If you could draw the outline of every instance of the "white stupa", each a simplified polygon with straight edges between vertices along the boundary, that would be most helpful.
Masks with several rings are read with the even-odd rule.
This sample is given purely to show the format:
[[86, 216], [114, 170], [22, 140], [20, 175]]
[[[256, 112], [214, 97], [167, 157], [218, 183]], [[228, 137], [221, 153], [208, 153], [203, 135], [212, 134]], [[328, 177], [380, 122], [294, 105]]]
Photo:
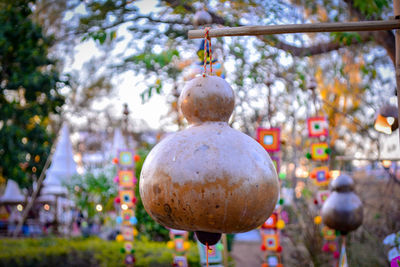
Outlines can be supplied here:
[[46, 177], [43, 183], [43, 187], [40, 195], [62, 195], [67, 193], [67, 189], [64, 184], [66, 182], [74, 175], [77, 174], [77, 169], [76, 164], [73, 158], [72, 144], [71, 144], [69, 131], [68, 126], [64, 123], [60, 132], [59, 139], [52, 160], [50, 168], [46, 171]]
[[23, 203], [25, 200], [25, 198], [16, 182], [10, 179], [8, 179], [4, 194], [0, 197], [0, 203], [9, 204], [14, 204]]

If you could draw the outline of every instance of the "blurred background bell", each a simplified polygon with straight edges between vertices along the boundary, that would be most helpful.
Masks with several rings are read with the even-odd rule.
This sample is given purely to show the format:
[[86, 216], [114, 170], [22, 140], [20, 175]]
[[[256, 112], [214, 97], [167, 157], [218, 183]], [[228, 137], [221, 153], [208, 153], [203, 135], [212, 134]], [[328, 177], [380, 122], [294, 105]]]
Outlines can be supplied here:
[[203, 25], [208, 25], [212, 23], [212, 18], [210, 14], [206, 11], [203, 9], [196, 12], [193, 18], [193, 23], [196, 28]]
[[398, 129], [398, 108], [395, 106], [388, 104], [386, 104], [380, 109], [377, 115], [374, 126], [375, 130], [386, 134], [390, 134], [397, 129]]
[[358, 228], [362, 224], [363, 218], [363, 212], [362, 203], [358, 196], [354, 192], [354, 181], [350, 176], [343, 174], [331, 182], [331, 186], [332, 192], [323, 204], [322, 211], [322, 215], [323, 223], [330, 228], [337, 230], [343, 235]]

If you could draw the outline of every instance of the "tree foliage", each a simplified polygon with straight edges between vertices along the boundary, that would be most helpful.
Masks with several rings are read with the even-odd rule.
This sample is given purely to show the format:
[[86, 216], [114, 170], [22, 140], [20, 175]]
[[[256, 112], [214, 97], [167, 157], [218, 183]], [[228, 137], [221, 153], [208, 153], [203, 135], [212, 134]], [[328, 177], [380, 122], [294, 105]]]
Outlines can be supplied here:
[[47, 54], [52, 42], [51, 38], [43, 35], [41, 27], [30, 20], [32, 1], [22, 0], [13, 1], [1, 0], [0, 5], [0, 141], [2, 145], [0, 149], [0, 174], [8, 179], [13, 179], [23, 186], [29, 186], [34, 178], [40, 173], [48, 155], [54, 137], [49, 128], [49, 115], [60, 113], [60, 106], [64, 103], [64, 99], [60, 94], [59, 90], [65, 83], [54, 68], [55, 61], [48, 58]]
[[[83, 176], [78, 175], [71, 178], [67, 185], [69, 192], [73, 197], [76, 208], [82, 212], [86, 217], [88, 219], [93, 220], [97, 214], [99, 218], [103, 218], [103, 215], [107, 212], [114, 209], [114, 205], [113, 201], [117, 194], [117, 187], [113, 181], [113, 176], [114, 170], [109, 170], [96, 174], [92, 173], [89, 169]], [[102, 207], [102, 212], [97, 212], [96, 207], [99, 203]]]
[[[392, 68], [390, 60], [394, 61], [394, 36], [392, 31], [375, 31], [377, 32], [341, 33], [323, 33], [227, 38], [217, 38], [213, 40], [215, 54], [225, 65], [228, 71], [226, 76], [236, 93], [237, 105], [232, 122], [234, 126], [253, 136], [257, 125], [285, 125], [284, 134], [289, 145], [296, 146], [305, 142], [293, 140], [291, 131], [295, 131], [298, 137], [305, 138], [301, 133], [305, 126], [304, 122], [307, 116], [312, 114], [311, 94], [307, 90], [307, 81], [322, 72], [318, 79], [317, 104], [319, 109], [329, 117], [330, 130], [335, 136], [332, 144], [337, 141], [339, 145], [335, 152], [344, 153], [342, 143], [349, 144], [353, 151], [365, 148], [365, 137], [375, 148], [376, 136], [370, 131], [375, 111], [383, 98], [376, 93], [381, 87], [390, 95], [394, 82], [393, 77], [388, 78], [377, 70], [381, 68]], [[328, 22], [373, 19], [387, 19], [391, 13], [391, 3], [386, 0], [359, 1], [355, 0], [329, 1], [294, 1], [289, 2], [277, 1], [216, 1], [205, 3], [198, 1], [176, 1], [164, 0], [150, 11], [145, 12], [135, 1], [89, 1], [85, 6], [88, 14], [81, 16], [79, 27], [75, 31], [87, 38], [99, 36], [116, 36], [114, 42], [125, 42], [127, 48], [115, 64], [111, 64], [111, 69], [122, 71], [133, 71], [139, 75], [144, 75], [142, 82], [147, 88], [141, 95], [143, 100], [147, 100], [155, 93], [166, 93], [172, 109], [176, 113], [176, 97], [181, 89], [184, 67], [181, 63], [195, 55], [200, 40], [187, 40], [187, 31], [194, 28], [192, 20], [196, 11], [203, 7], [209, 12], [215, 26], [234, 26], [297, 23]], [[336, 123], [340, 121], [337, 116], [345, 116], [348, 123], [343, 126]], [[121, 28], [127, 29], [130, 35], [119, 36]], [[349, 134], [359, 136], [355, 142], [349, 140]], [[353, 63], [356, 71], [346, 72]], [[342, 108], [343, 101], [352, 106]], [[266, 80], [273, 80], [267, 87]], [[332, 113], [339, 113], [333, 120]], [[335, 80], [335, 85], [328, 85]], [[182, 125], [178, 117], [178, 125]]]

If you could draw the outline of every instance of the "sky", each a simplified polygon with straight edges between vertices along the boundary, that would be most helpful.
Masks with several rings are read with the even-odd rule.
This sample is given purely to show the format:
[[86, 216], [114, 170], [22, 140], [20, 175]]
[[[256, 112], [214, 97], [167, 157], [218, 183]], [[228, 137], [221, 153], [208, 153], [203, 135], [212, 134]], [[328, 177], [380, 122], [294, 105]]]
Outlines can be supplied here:
[[[101, 110], [111, 104], [115, 114], [122, 114], [122, 108], [124, 103], [128, 104], [130, 111], [130, 118], [133, 120], [143, 120], [153, 129], [158, 129], [160, 124], [160, 118], [167, 113], [169, 108], [166, 103], [164, 95], [154, 95], [147, 103], [142, 103], [140, 93], [144, 91], [147, 88], [141, 83], [142, 77], [136, 76], [131, 72], [126, 72], [117, 76], [113, 81], [115, 95], [111, 98], [108, 98], [94, 104], [94, 108], [97, 110]], [[92, 40], [91, 40], [80, 43], [75, 49], [74, 57], [70, 60], [68, 60], [64, 72], [78, 71], [82, 69], [84, 64], [94, 57], [99, 57], [101, 53], [99, 45]], [[137, 1], [136, 4], [144, 14], [148, 13], [154, 10], [158, 1], [152, 0], [145, 0], [141, 1]], [[124, 50], [127, 44], [128, 38], [125, 38], [125, 40], [117, 44], [115, 53], [119, 53]], [[117, 36], [129, 35], [128, 31], [124, 28], [120, 28], [117, 33]], [[75, 12], [84, 14], [83, 5], [76, 7]], [[67, 13], [67, 20], [69, 16]]]

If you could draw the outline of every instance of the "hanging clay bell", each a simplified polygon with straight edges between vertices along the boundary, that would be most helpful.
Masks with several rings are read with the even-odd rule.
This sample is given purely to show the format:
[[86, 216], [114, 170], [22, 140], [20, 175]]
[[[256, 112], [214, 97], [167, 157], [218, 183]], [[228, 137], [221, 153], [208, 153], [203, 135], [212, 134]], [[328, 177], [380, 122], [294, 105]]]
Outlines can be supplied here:
[[169, 135], [153, 148], [147, 157], [143, 165], [140, 181], [140, 193], [144, 207], [153, 219], [166, 227], [190, 231], [198, 231], [197, 236], [202, 243], [211, 245], [211, 241], [219, 238], [221, 233], [233, 233], [249, 231], [263, 224], [271, 214], [277, 202], [279, 188], [276, 170], [268, 154], [263, 147], [250, 137], [230, 127], [227, 122], [234, 108], [234, 93], [228, 83], [222, 78], [215, 76], [204, 77], [200, 76], [188, 82], [182, 92], [179, 101], [181, 111], [191, 125], [188, 129]]
[[333, 229], [338, 230], [344, 235], [356, 229], [362, 224], [363, 214], [362, 203], [359, 198], [354, 192], [354, 181], [350, 176], [342, 174], [331, 182], [331, 193], [324, 203], [322, 209], [322, 218], [324, 224]]
[[212, 23], [212, 17], [207, 11], [203, 10], [200, 10], [196, 12], [193, 18], [193, 23], [195, 27], [198, 27], [204, 25], [208, 25]]

